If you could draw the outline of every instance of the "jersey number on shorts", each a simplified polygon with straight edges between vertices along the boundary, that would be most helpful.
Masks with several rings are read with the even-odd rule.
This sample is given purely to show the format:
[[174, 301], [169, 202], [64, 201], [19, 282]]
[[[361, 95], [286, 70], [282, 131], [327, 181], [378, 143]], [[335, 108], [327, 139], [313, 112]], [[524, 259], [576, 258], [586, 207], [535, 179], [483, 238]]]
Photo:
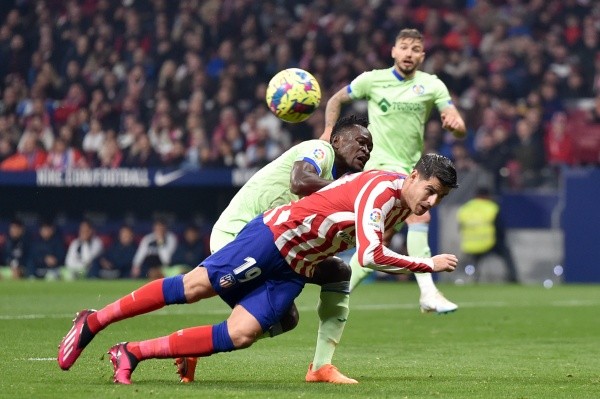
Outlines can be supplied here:
[[259, 267], [255, 266], [256, 262], [255, 258], [249, 257], [244, 258], [245, 262], [241, 265], [233, 270], [233, 272], [239, 282], [244, 282], [248, 281], [257, 277], [261, 274], [261, 270]]

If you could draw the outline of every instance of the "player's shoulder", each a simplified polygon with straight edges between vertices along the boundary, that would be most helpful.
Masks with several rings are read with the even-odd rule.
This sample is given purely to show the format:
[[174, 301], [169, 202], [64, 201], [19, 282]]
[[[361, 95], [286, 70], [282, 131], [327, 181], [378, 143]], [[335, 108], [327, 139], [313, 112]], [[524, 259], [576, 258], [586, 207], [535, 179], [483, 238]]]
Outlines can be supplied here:
[[384, 69], [375, 69], [363, 72], [358, 77], [365, 80], [378, 81], [394, 79], [394, 75], [392, 71], [393, 67], [389, 67]]
[[333, 148], [329, 142], [321, 139], [312, 139], [300, 143], [295, 146], [298, 150], [303, 151], [307, 149], [320, 148], [324, 148], [333, 150]]
[[318, 161], [327, 158], [332, 158], [334, 154], [334, 150], [332, 146], [329, 142], [319, 139], [311, 139], [303, 142], [295, 146], [296, 152], [296, 157], [309, 157], [313, 158]]
[[423, 83], [439, 85], [445, 85], [443, 82], [437, 75], [428, 73], [423, 71], [416, 71], [414, 79], [416, 83]]

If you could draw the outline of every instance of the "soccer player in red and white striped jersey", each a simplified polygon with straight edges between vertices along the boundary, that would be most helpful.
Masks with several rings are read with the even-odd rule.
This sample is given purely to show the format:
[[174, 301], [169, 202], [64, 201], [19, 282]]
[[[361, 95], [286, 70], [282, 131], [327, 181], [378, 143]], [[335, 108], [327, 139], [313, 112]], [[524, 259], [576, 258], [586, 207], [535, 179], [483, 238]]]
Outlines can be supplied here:
[[390, 273], [453, 271], [459, 262], [454, 254], [442, 254], [428, 258], [415, 258], [397, 254], [383, 245], [383, 231], [412, 214], [423, 214], [439, 203], [457, 184], [456, 171], [450, 159], [439, 155], [428, 154], [423, 156], [409, 175], [380, 171], [361, 172], [338, 180], [319, 191], [290, 204], [268, 211], [249, 222], [233, 241], [204, 260], [201, 265], [177, 280], [170, 281], [168, 285], [151, 282], [107, 306], [98, 312], [84, 310], [91, 331], [98, 332], [114, 322], [158, 309], [171, 304], [191, 303], [218, 295], [233, 309], [228, 319], [218, 324], [181, 329], [167, 336], [143, 341], [117, 344], [108, 351], [114, 368], [114, 382], [131, 384], [131, 374], [140, 361], [153, 358], [199, 357], [248, 347], [271, 326], [281, 319], [318, 267], [326, 267], [325, 258], [356, 245], [361, 265]]

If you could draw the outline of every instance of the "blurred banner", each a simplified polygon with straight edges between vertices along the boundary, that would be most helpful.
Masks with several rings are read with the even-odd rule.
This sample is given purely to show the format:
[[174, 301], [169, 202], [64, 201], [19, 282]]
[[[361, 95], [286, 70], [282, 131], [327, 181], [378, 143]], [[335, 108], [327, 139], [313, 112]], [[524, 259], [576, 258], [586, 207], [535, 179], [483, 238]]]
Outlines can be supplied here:
[[36, 171], [18, 172], [0, 172], [0, 186], [47, 187], [160, 187], [168, 186], [173, 187], [215, 186], [240, 187], [255, 173], [257, 169], [203, 169], [199, 170], [177, 169], [161, 169], [127, 168], [105, 169], [97, 168], [95, 169], [71, 169], [64, 171], [48, 169], [41, 169]]

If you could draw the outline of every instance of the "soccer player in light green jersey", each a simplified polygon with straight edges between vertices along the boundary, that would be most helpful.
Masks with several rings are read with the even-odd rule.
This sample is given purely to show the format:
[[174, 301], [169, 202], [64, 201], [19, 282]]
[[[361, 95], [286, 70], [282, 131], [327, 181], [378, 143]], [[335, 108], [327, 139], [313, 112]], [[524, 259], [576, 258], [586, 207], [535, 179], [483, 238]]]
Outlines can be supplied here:
[[[329, 142], [321, 140], [310, 140], [294, 146], [279, 157], [255, 173], [234, 196], [213, 227], [210, 238], [210, 250], [214, 253], [232, 241], [249, 221], [267, 210], [299, 199], [318, 190], [344, 174], [362, 171], [369, 158], [373, 146], [371, 134], [367, 128], [368, 122], [366, 118], [358, 118], [352, 115], [340, 119], [333, 127]], [[320, 300], [317, 308], [320, 321], [318, 351], [324, 355], [310, 365], [307, 377], [315, 381], [346, 383], [358, 382], [342, 374], [331, 362], [336, 345], [340, 341], [348, 314], [350, 268], [341, 259], [334, 257], [322, 261], [328, 263], [327, 267], [318, 268], [324, 272], [314, 276], [312, 282], [321, 286]], [[298, 313], [294, 305], [288, 315], [269, 331], [267, 335], [274, 336], [293, 329], [298, 321]], [[196, 358], [177, 358], [176, 363], [182, 382], [193, 382], [196, 363]], [[325, 359], [325, 364], [319, 359]]]
[[[334, 122], [339, 118], [343, 104], [357, 99], [366, 99], [368, 103], [369, 128], [373, 136], [374, 149], [365, 170], [378, 169], [409, 173], [422, 154], [424, 146], [424, 127], [434, 106], [440, 111], [443, 128], [450, 131], [457, 137], [464, 137], [466, 133], [465, 123], [451, 100], [449, 92], [444, 83], [435, 76], [418, 70], [425, 57], [422, 33], [415, 29], [403, 29], [398, 34], [391, 52], [395, 64], [390, 68], [364, 72], [330, 98], [327, 104], [325, 114], [325, 129], [321, 139], [328, 140]], [[446, 299], [437, 289], [430, 274], [417, 274], [415, 276], [421, 292], [420, 307], [423, 312], [449, 313], [457, 309], [457, 305]], [[426, 257], [431, 255], [427, 239], [430, 213], [420, 216], [411, 215], [406, 221], [408, 226], [407, 247], [410, 256]], [[351, 291], [371, 270], [361, 268], [354, 256], [350, 263], [352, 270]], [[385, 235], [388, 240], [394, 232]]]

